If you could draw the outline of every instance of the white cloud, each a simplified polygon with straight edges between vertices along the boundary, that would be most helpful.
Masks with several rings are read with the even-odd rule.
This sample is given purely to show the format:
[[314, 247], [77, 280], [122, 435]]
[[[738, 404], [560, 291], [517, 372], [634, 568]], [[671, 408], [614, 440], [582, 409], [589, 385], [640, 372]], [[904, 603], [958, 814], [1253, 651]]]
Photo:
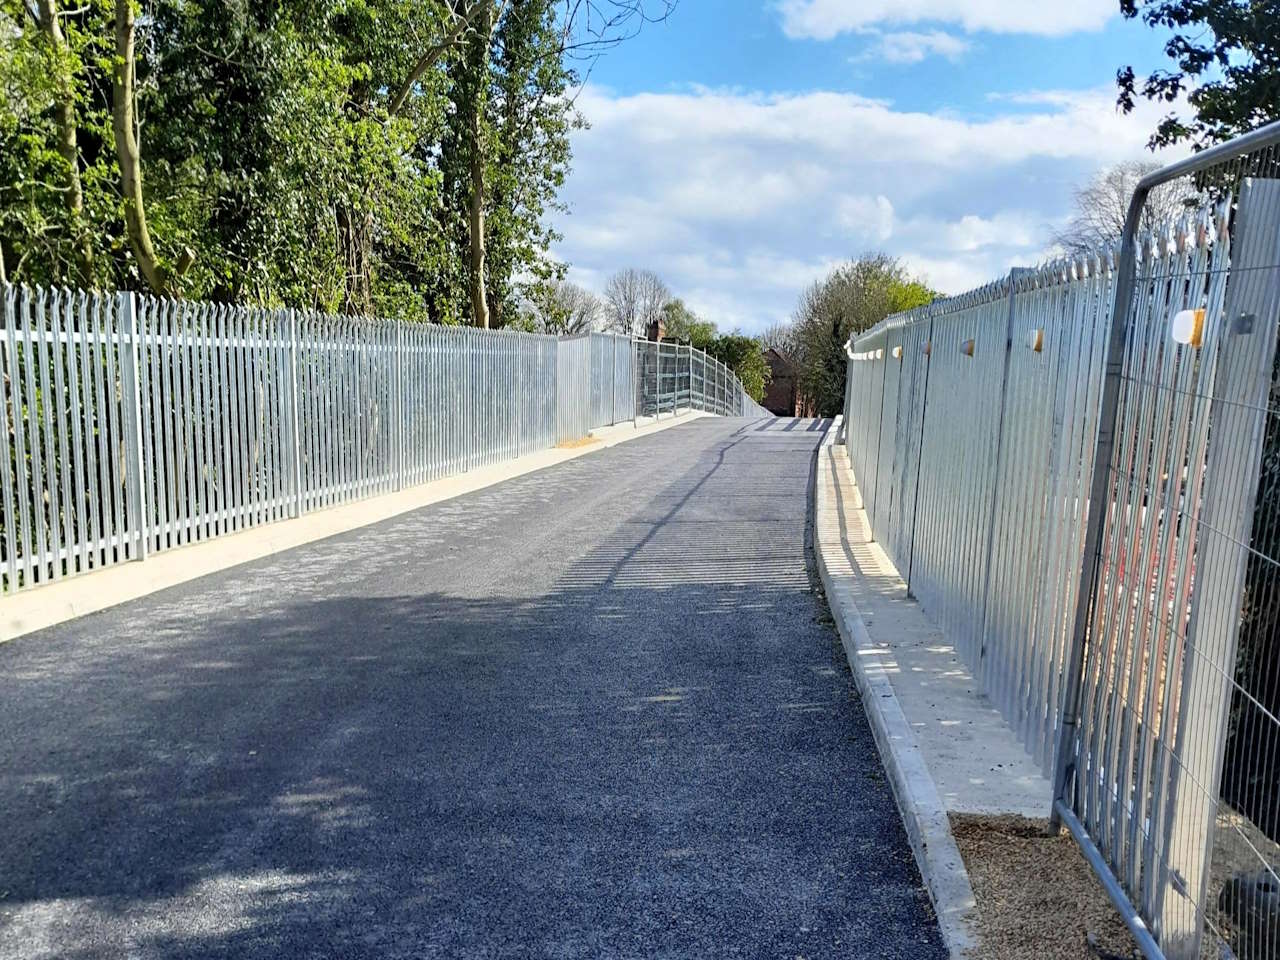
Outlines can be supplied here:
[[1141, 155], [1156, 114], [1145, 105], [1128, 118], [1116, 113], [1110, 89], [1041, 92], [979, 119], [893, 109], [891, 104], [849, 94], [820, 91], [783, 95], [701, 89], [681, 93], [621, 95], [589, 86], [578, 101], [592, 127], [574, 135], [575, 169], [564, 192], [573, 212], [556, 223], [565, 236], [556, 253], [571, 265], [573, 279], [598, 290], [612, 271], [630, 265], [658, 270], [675, 292], [723, 327], [755, 331], [790, 314], [801, 290], [841, 259], [880, 249], [903, 258], [937, 287], [952, 293], [986, 282], [1011, 267], [1040, 260], [1051, 227], [1069, 211], [1073, 189], [1103, 166]]
[[933, 289], [948, 293], [960, 292], [973, 289], [997, 277], [1006, 271], [1006, 267], [997, 257], [975, 258], [971, 256], [938, 258], [916, 254], [908, 254], [902, 257], [902, 261], [909, 271]]
[[859, 236], [873, 242], [882, 242], [892, 236], [894, 229], [894, 209], [889, 199], [882, 194], [873, 197], [856, 195], [839, 197], [835, 205], [836, 218], [840, 226], [854, 236]]
[[969, 32], [983, 31], [1059, 36], [1080, 31], [1100, 29], [1119, 10], [1113, 0], [1074, 0], [1070, 2], [1040, 3], [1029, 0], [782, 0], [779, 4], [784, 32], [790, 37], [829, 40], [839, 35], [885, 24], [901, 25], [925, 22], [955, 24]]
[[870, 59], [881, 60], [895, 64], [913, 64], [921, 62], [930, 56], [940, 56], [952, 61], [958, 61], [970, 48], [969, 41], [943, 31], [935, 30], [927, 33], [908, 31], [886, 33], [878, 36], [877, 42], [857, 59]]
[[913, 222], [905, 233], [918, 237], [928, 233], [935, 235], [947, 249], [960, 253], [964, 253], [995, 248], [1009, 248], [1028, 249], [1036, 246], [1042, 228], [1035, 218], [1018, 211], [999, 211], [989, 218], [966, 213], [957, 220], [939, 222], [926, 218]]

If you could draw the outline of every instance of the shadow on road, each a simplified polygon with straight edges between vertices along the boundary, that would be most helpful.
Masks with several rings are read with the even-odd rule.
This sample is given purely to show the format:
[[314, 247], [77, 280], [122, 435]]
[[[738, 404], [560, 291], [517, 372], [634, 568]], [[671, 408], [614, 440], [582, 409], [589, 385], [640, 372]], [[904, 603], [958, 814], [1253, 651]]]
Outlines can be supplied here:
[[[801, 546], [805, 497], [730, 488], [716, 467], [744, 453], [729, 437], [693, 467], [668, 481], [544, 578], [551, 587], [474, 596], [472, 572], [441, 556], [422, 563], [418, 590], [337, 598], [301, 588], [246, 604], [235, 576], [31, 637], [0, 651], [0, 804], [11, 827], [0, 836], [0, 955], [31, 957], [255, 957], [944, 956], [901, 826], [823, 609], [809, 589]], [[384, 552], [408, 549], [445, 521], [442, 509], [365, 539]], [[480, 539], [511, 518], [462, 506], [454, 521]], [[204, 590], [208, 615], [194, 620], [182, 592]], [[281, 559], [313, 576], [305, 550]]]

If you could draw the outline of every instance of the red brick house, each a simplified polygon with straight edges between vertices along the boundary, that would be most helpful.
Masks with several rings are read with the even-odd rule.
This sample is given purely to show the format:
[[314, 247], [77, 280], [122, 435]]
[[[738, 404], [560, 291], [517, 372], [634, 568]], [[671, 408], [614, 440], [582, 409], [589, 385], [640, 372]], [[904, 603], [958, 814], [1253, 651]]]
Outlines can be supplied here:
[[766, 388], [766, 392], [762, 404], [770, 412], [783, 417], [812, 416], [812, 406], [804, 396], [799, 384], [799, 369], [795, 361], [775, 348], [771, 347], [764, 351], [764, 357], [770, 368], [772, 377]]

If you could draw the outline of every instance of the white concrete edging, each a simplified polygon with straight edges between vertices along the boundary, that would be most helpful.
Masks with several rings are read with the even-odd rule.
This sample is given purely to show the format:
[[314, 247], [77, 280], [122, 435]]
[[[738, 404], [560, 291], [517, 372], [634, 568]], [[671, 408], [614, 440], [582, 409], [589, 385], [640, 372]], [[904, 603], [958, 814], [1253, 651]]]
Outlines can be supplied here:
[[828, 479], [836, 468], [834, 443], [842, 421], [838, 416], [823, 437], [815, 477], [814, 554], [830, 610], [835, 623], [882, 761], [886, 769], [917, 864], [930, 895], [945, 943], [953, 960], [974, 960], [978, 957], [975, 898], [967, 871], [951, 831], [947, 811], [888, 677], [883, 660], [883, 651], [871, 643], [867, 628], [849, 590], [831, 571], [834, 557], [844, 550], [844, 528], [839, 505], [832, 501]]
[[671, 418], [637, 423], [629, 421], [593, 431], [593, 441], [580, 446], [551, 448], [498, 464], [479, 468], [393, 493], [362, 500], [158, 553], [142, 561], [127, 562], [0, 598], [0, 643], [213, 573], [378, 522], [641, 437], [709, 415], [689, 411]]

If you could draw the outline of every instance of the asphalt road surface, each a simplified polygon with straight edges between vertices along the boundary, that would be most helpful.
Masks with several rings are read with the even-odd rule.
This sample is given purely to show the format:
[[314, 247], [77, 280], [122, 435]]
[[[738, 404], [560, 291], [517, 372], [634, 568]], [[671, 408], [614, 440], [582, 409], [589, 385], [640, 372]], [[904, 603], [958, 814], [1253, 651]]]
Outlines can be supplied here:
[[617, 957], [940, 958], [946, 956], [838, 642], [806, 569], [805, 538], [810, 469], [824, 422], [703, 419], [378, 524], [227, 571], [0, 646], [0, 958]]

